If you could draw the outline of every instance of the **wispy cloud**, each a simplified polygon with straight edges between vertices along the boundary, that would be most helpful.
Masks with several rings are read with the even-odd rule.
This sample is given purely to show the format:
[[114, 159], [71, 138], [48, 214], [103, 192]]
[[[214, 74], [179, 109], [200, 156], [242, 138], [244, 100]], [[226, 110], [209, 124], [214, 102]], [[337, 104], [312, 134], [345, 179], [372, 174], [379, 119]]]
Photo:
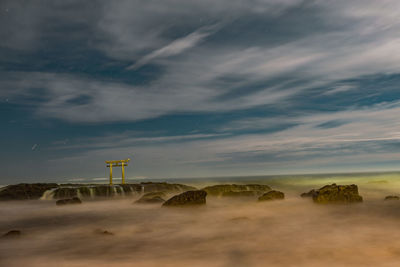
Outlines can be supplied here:
[[195, 31], [184, 37], [177, 39], [173, 41], [167, 45], [152, 52], [144, 56], [138, 60], [132, 65], [127, 68], [133, 70], [138, 68], [156, 59], [161, 58], [177, 55], [188, 49], [189, 49], [197, 45], [209, 35], [215, 32], [216, 25], [211, 27], [203, 27]]

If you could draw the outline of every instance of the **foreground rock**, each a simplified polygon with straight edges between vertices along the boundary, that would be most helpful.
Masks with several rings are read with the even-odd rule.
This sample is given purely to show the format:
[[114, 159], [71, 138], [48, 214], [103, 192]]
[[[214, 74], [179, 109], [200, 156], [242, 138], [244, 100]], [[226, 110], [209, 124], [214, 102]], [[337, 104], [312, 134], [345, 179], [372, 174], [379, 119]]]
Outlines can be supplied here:
[[264, 201], [275, 200], [284, 199], [284, 197], [285, 197], [283, 192], [273, 190], [264, 194], [258, 198], [258, 201]]
[[56, 201], [56, 205], [60, 206], [64, 205], [75, 204], [81, 204], [82, 202], [79, 198], [75, 197], [74, 198], [68, 199], [63, 199]]
[[400, 197], [399, 196], [395, 196], [391, 195], [390, 196], [386, 196], [384, 200], [386, 201], [389, 200], [400, 200]]
[[195, 191], [188, 191], [174, 196], [168, 200], [162, 205], [165, 206], [178, 206], [197, 205], [202, 205], [206, 204], [206, 200], [207, 192], [203, 190], [197, 190]]
[[5, 238], [11, 238], [20, 237], [21, 235], [21, 231], [19, 230], [12, 230], [6, 233], [1, 237]]
[[329, 203], [351, 203], [362, 202], [363, 198], [359, 194], [357, 185], [354, 184], [350, 185], [339, 185], [333, 184], [331, 185], [327, 185], [323, 187], [316, 191], [316, 192], [313, 196], [313, 201], [316, 203], [320, 203], [324, 204]]
[[239, 185], [235, 184], [221, 184], [223, 185], [219, 185], [209, 186], [202, 189], [202, 190], [206, 191], [209, 195], [214, 196], [223, 196], [225, 193], [225, 196], [231, 194], [230, 192], [237, 192], [250, 191], [267, 192], [271, 190], [270, 186], [265, 185], [255, 184]]
[[135, 203], [144, 204], [150, 204], [161, 203], [165, 202], [165, 200], [166, 194], [163, 192], [152, 192], [144, 195], [139, 199], [136, 201], [135, 202]]
[[54, 183], [36, 183], [32, 184], [20, 183], [22, 184], [11, 185], [4, 187], [0, 192], [0, 200], [21, 200], [34, 199], [38, 199], [48, 190], [58, 187], [58, 185]]

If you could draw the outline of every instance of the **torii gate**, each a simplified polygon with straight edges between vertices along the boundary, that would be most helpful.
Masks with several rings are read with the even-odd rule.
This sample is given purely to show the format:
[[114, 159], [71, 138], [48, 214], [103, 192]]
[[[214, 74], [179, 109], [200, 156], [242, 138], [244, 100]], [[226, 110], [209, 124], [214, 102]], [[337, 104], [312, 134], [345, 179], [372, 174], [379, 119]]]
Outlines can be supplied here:
[[111, 186], [112, 184], [112, 167], [121, 167], [122, 171], [122, 184], [125, 184], [125, 175], [124, 166], [128, 166], [128, 162], [131, 160], [128, 158], [124, 160], [106, 161], [105, 161], [107, 165], [110, 169], [110, 175], [109, 182]]

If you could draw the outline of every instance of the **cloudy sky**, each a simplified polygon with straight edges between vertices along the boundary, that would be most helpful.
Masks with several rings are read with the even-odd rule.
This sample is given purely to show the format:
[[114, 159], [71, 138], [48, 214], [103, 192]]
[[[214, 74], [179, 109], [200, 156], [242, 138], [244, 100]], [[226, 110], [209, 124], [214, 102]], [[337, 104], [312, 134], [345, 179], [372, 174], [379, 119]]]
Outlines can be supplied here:
[[2, 121], [0, 136], [1, 182], [86, 178], [106, 177], [105, 160], [131, 158], [132, 162], [127, 171], [129, 177], [187, 177], [400, 170], [400, 0], [197, 0], [45, 1], [1, 0], [0, 5], [0, 114]]

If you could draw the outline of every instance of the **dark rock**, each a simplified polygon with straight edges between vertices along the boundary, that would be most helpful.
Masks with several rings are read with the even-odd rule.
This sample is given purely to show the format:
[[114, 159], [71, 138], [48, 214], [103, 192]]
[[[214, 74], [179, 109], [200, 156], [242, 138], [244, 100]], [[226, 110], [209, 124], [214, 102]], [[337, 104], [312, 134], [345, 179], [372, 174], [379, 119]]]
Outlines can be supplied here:
[[32, 184], [20, 183], [22, 184], [11, 185], [4, 187], [0, 192], [0, 200], [19, 200], [34, 199], [38, 199], [42, 196], [45, 191], [58, 187], [58, 185], [54, 183], [38, 183]]
[[306, 193], [302, 193], [301, 196], [302, 197], [312, 197], [317, 194], [319, 193], [314, 189], [310, 190], [310, 191]]
[[283, 192], [273, 190], [264, 194], [258, 198], [258, 201], [266, 201], [271, 200], [284, 199], [284, 197], [285, 197]]
[[391, 195], [390, 196], [386, 196], [384, 200], [386, 201], [389, 200], [400, 200], [400, 197], [399, 196], [395, 196]]
[[347, 203], [362, 202], [363, 198], [359, 194], [357, 185], [354, 184], [350, 185], [339, 185], [333, 184], [331, 185], [327, 185], [319, 189], [315, 195], [313, 195], [313, 199], [315, 203]]
[[112, 236], [115, 234], [106, 230], [98, 229], [97, 228], [94, 232], [95, 234], [108, 236]]
[[235, 192], [252, 191], [267, 192], [271, 190], [270, 186], [265, 185], [255, 184], [239, 185], [235, 184], [221, 184], [223, 185], [219, 185], [209, 186], [202, 189], [202, 190], [206, 191], [209, 195], [214, 196], [221, 196], [225, 193], [230, 194], [227, 192]]
[[1, 237], [5, 238], [12, 238], [21, 236], [21, 231], [19, 230], [12, 230], [6, 233]]
[[67, 199], [63, 199], [56, 201], [56, 205], [60, 206], [61, 205], [76, 204], [80, 204], [83, 202], [77, 197], [73, 197], [75, 198]]
[[229, 192], [224, 192], [222, 193], [222, 197], [253, 197], [258, 196], [263, 194], [263, 192], [257, 191], [227, 191]]
[[206, 200], [207, 192], [203, 190], [197, 190], [195, 191], [188, 191], [174, 196], [165, 202], [164, 202], [163, 206], [174, 206], [193, 205], [202, 205], [206, 204]]

